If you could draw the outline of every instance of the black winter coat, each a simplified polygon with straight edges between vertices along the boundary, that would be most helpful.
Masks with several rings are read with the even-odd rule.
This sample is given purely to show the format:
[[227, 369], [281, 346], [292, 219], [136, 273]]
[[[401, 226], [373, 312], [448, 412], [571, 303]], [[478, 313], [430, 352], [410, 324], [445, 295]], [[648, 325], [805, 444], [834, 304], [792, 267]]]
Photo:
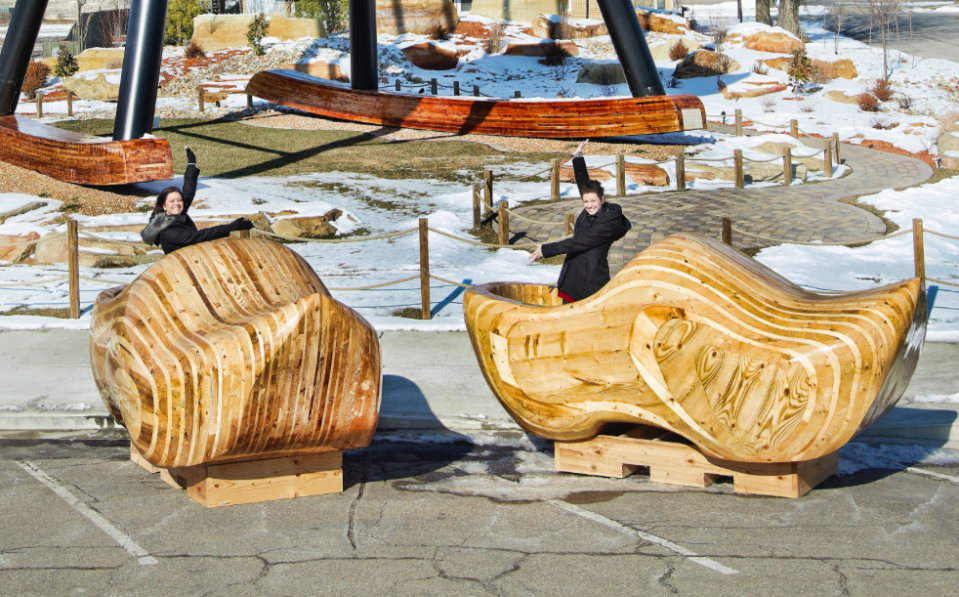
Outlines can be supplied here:
[[[589, 215], [585, 208], [578, 216], [574, 226], [574, 235], [570, 238], [541, 246], [543, 257], [567, 254], [557, 284], [560, 291], [575, 300], [581, 300], [594, 294], [610, 281], [610, 275], [607, 257], [612, 244], [623, 237], [631, 229], [631, 224], [623, 214], [620, 205], [605, 202], [597, 215]], [[577, 184], [580, 190], [589, 179], [585, 161], [582, 157], [575, 157], [573, 163]]]
[[162, 248], [165, 255], [182, 248], [203, 242], [229, 236], [232, 231], [237, 229], [234, 223], [207, 228], [199, 231], [187, 212], [196, 194], [197, 183], [200, 171], [196, 166], [191, 164], [186, 169], [181, 194], [183, 198], [184, 209], [181, 214], [173, 216], [161, 212], [154, 215], [142, 233], [144, 240], [147, 244], [159, 244]]

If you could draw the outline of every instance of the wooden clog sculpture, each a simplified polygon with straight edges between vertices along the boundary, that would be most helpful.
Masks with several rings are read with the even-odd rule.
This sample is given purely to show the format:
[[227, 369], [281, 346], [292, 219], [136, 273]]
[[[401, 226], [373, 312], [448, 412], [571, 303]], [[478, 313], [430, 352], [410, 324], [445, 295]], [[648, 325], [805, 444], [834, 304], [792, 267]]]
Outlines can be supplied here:
[[381, 394], [380, 349], [375, 331], [361, 316], [332, 298], [309, 264], [283, 245], [259, 240], [222, 239], [181, 249], [153, 264], [130, 285], [105, 291], [96, 299], [91, 326], [91, 355], [95, 381], [113, 417], [128, 429], [133, 445], [149, 463], [166, 469], [343, 451], [369, 445], [377, 424]]
[[686, 234], [669, 237], [643, 251], [600, 291], [586, 300], [563, 306], [548, 286], [502, 283], [473, 287], [464, 294], [465, 318], [478, 360], [490, 387], [511, 416], [533, 435], [565, 442], [592, 438], [607, 424], [625, 422], [644, 424], [670, 431], [694, 443], [706, 456], [743, 463], [782, 463], [813, 460], [831, 454], [886, 413], [901, 396], [912, 375], [925, 334], [926, 298], [919, 278], [875, 289], [837, 296], [810, 294], [743, 254], [717, 241]]

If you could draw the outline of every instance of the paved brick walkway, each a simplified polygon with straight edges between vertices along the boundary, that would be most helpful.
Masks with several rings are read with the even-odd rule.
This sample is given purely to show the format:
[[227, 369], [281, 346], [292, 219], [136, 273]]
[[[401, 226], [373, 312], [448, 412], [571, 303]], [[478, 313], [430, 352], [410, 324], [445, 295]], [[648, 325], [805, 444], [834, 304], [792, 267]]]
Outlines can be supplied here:
[[[721, 234], [722, 217], [731, 217], [734, 229], [786, 240], [807, 241], [841, 241], [885, 234], [886, 227], [880, 218], [860, 208], [838, 201], [845, 197], [875, 193], [887, 188], [900, 188], [920, 184], [932, 176], [932, 169], [922, 160], [845, 144], [841, 148], [842, 160], [853, 172], [840, 180], [787, 187], [777, 187], [655, 193], [609, 199], [621, 205], [634, 226], [624, 239], [612, 247], [609, 257], [611, 272], [618, 272], [631, 258], [651, 244], [673, 233], [693, 232], [718, 238]], [[581, 201], [577, 199], [519, 208], [512, 211], [542, 223], [534, 224], [515, 218], [511, 219], [510, 228], [512, 242], [528, 238], [538, 241], [555, 240], [563, 236], [563, 218], [566, 213], [578, 214], [582, 209]], [[734, 231], [733, 244], [741, 248], [769, 245]], [[823, 146], [819, 139], [803, 137], [803, 142], [810, 146]], [[710, 125], [710, 130], [726, 132], [732, 128]]]

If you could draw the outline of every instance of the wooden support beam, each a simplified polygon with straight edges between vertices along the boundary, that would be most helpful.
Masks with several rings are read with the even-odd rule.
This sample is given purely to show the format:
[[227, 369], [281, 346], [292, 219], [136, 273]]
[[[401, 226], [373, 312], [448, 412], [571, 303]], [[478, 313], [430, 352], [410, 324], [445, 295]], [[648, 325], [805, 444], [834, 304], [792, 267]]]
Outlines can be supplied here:
[[783, 160], [784, 186], [790, 186], [793, 181], [793, 171], [791, 153], [791, 149], [787, 147], [784, 151]]
[[79, 319], [80, 315], [80, 306], [79, 261], [78, 223], [70, 218], [67, 223], [68, 247], [69, 291], [69, 315], [71, 319]]
[[555, 158], [550, 161], [552, 167], [550, 177], [550, 200], [555, 202], [559, 200], [560, 196], [560, 169], [562, 160], [558, 158]]
[[724, 217], [722, 220], [722, 239], [723, 243], [732, 246], [732, 230], [731, 219]]
[[923, 220], [918, 218], [913, 220], [914, 259], [915, 272], [915, 276], [918, 277], [923, 285], [925, 284], [924, 244], [923, 231]]
[[616, 157], [616, 171], [617, 193], [617, 197], [624, 197], [626, 194], [625, 171], [625, 156], [619, 153]]
[[485, 202], [487, 210], [492, 212], [493, 206], [493, 172], [490, 170], [484, 170], [484, 186]]
[[474, 229], [479, 229], [480, 227], [482, 212], [482, 193], [483, 183], [474, 183], [472, 187], [473, 191], [473, 225]]
[[564, 219], [564, 235], [568, 236], [574, 234], [574, 228], [576, 216], [573, 214], [565, 214]]
[[509, 214], [507, 210], [508, 206], [508, 200], [499, 200], [498, 205], [499, 228], [498, 232], [499, 244], [504, 245], [509, 245]]
[[428, 237], [428, 218], [419, 218], [420, 267], [421, 299], [421, 319], [426, 320], [431, 320], [430, 281], [429, 256]]
[[67, 115], [72, 118], [73, 114], [73, 92], [68, 90], [66, 93], [67, 99]]
[[830, 179], [833, 175], [832, 145], [831, 140], [826, 140], [825, 144], [824, 153], [823, 164], [825, 173]]
[[678, 191], [682, 191], [686, 190], [685, 153], [685, 149], [681, 147], [676, 150], [676, 187]]
[[790, 121], [790, 127], [791, 133], [790, 133], [793, 138], [798, 139], [799, 137], [798, 122], [795, 118]]
[[744, 172], [743, 155], [742, 150], [736, 149], [734, 152], [735, 184], [736, 188], [740, 189], [744, 188]]
[[743, 126], [742, 109], [735, 109], [735, 136], [743, 136]]

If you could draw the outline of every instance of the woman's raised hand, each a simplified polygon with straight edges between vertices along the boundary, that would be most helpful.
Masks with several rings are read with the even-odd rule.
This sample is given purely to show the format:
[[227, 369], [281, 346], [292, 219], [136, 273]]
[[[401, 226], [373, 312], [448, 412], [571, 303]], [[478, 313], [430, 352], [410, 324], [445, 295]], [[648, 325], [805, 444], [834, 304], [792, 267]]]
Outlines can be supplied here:
[[574, 153], [583, 153], [587, 144], [590, 143], [588, 139], [581, 142]]
[[529, 263], [533, 263], [543, 257], [542, 250], [542, 244], [532, 243], [535, 248], [534, 252], [530, 256]]
[[188, 165], [196, 165], [196, 156], [194, 152], [187, 146], [185, 148], [187, 157]]

